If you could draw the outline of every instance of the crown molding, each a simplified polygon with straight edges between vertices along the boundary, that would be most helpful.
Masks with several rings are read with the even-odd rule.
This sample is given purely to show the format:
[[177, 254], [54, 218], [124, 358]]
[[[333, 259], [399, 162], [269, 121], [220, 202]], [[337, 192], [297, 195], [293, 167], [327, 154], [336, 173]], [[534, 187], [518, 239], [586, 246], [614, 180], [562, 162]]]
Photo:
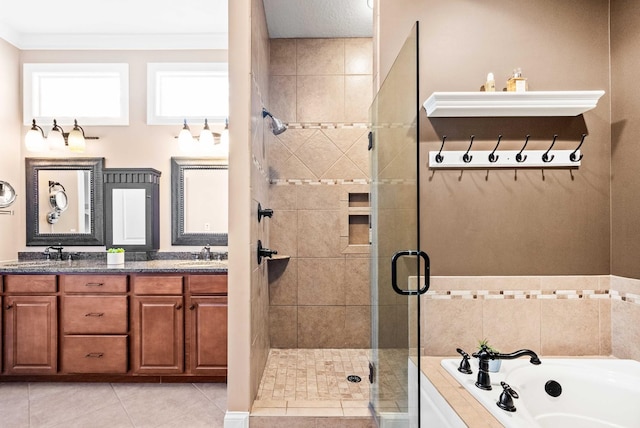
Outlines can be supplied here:
[[228, 49], [228, 36], [224, 33], [180, 34], [53, 34], [21, 35], [0, 22], [0, 37], [20, 50], [196, 50], [219, 49], [224, 50]]

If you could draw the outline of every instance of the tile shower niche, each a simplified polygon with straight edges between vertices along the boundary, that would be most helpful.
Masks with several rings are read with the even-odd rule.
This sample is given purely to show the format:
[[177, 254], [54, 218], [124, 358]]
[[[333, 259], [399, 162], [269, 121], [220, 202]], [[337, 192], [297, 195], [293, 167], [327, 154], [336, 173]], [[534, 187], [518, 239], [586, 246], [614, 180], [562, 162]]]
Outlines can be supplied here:
[[370, 236], [370, 200], [368, 192], [361, 192], [349, 191], [342, 207], [347, 208], [343, 212], [344, 225], [343, 232], [343, 253], [358, 253], [369, 252]]

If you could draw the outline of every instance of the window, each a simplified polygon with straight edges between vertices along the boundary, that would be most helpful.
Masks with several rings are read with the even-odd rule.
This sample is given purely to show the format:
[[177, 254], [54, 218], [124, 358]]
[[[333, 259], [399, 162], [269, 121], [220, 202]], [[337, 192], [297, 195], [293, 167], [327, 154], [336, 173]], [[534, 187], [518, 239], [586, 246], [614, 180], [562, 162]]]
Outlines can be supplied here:
[[23, 123], [29, 126], [33, 118], [42, 125], [49, 125], [55, 119], [61, 124], [71, 125], [76, 118], [81, 125], [129, 125], [129, 107], [128, 64], [118, 63], [73, 63], [63, 64], [31, 63], [23, 66]]
[[202, 122], [206, 118], [211, 122], [223, 122], [228, 116], [229, 103], [228, 68], [226, 63], [149, 63], [147, 69], [148, 73], [147, 88], [147, 124], [182, 124], [184, 118], [190, 123]]

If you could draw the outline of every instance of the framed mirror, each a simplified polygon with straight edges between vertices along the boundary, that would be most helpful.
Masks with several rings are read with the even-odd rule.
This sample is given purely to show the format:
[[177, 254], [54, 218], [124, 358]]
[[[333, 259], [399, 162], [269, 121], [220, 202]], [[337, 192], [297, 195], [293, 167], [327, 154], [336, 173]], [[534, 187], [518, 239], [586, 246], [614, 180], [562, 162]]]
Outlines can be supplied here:
[[67, 245], [90, 246], [104, 245], [103, 196], [102, 175], [104, 167], [104, 158], [76, 158], [72, 159], [36, 158], [25, 158], [26, 180], [27, 221], [26, 230], [26, 246]]
[[228, 164], [226, 159], [173, 157], [171, 161], [172, 213], [172, 245], [197, 245], [228, 246]]

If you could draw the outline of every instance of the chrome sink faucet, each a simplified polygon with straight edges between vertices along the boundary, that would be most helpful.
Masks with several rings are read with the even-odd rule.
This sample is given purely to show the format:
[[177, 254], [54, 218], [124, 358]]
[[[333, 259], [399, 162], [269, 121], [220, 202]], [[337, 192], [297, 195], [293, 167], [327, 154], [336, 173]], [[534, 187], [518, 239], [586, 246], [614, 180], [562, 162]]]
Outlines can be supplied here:
[[200, 253], [200, 258], [203, 260], [211, 260], [211, 256], [212, 256], [210, 247], [211, 246], [207, 245], [203, 247]]
[[62, 250], [63, 252], [63, 248], [60, 244], [57, 246], [50, 246], [45, 249], [44, 254], [46, 258], [46, 260], [50, 260], [50, 250], [53, 250], [57, 252], [55, 256], [55, 260], [59, 261], [63, 261], [63, 257]]
[[509, 354], [505, 354], [494, 352], [488, 349], [486, 345], [482, 345], [480, 351], [472, 354], [473, 357], [479, 359], [479, 368], [477, 380], [475, 384], [478, 388], [485, 390], [492, 390], [489, 372], [489, 360], [515, 359], [524, 356], [530, 356], [530, 363], [536, 365], [540, 365], [541, 363], [540, 359], [534, 351], [527, 349], [522, 349]]

